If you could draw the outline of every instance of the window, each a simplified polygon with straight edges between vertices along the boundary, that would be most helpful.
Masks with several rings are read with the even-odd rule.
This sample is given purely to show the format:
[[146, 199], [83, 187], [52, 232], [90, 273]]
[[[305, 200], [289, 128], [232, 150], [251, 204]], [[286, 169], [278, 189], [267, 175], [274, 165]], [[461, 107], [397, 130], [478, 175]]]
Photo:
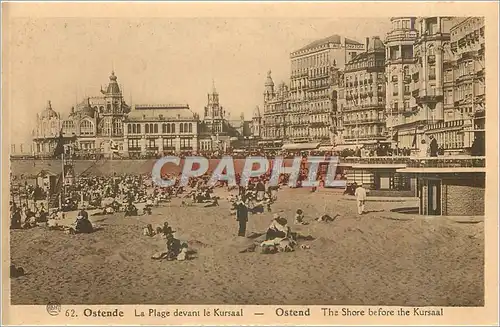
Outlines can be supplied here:
[[102, 133], [105, 135], [111, 135], [112, 129], [112, 121], [109, 119], [105, 119], [103, 123], [103, 129]]
[[184, 124], [181, 123], [180, 126], [180, 133], [183, 133], [184, 131]]
[[87, 120], [83, 120], [81, 124], [80, 125], [80, 134], [83, 135], [90, 135], [94, 134], [94, 125], [91, 121]]
[[145, 133], [148, 134], [149, 132], [149, 124], [146, 124], [145, 127]]
[[162, 124], [162, 133], [165, 134], [167, 129], [167, 124]]
[[122, 134], [122, 129], [123, 125], [121, 121], [119, 120], [115, 120], [113, 124], [113, 134], [118, 135]]
[[154, 133], [158, 133], [158, 124], [154, 124]]
[[406, 95], [410, 94], [410, 86], [409, 84], [405, 84], [404, 87], [404, 94]]
[[132, 132], [132, 125], [131, 124], [127, 124], [127, 131], [130, 135]]
[[453, 104], [453, 90], [448, 90], [447, 89], [446, 94], [444, 101], [445, 104]]
[[435, 80], [436, 78], [436, 66], [434, 65], [430, 65], [429, 68], [429, 79], [431, 80]]
[[74, 122], [72, 121], [63, 121], [62, 128], [63, 126], [63, 132], [66, 133], [74, 133]]
[[174, 139], [163, 139], [163, 148], [166, 150], [171, 150], [175, 148], [174, 143]]
[[148, 139], [147, 147], [151, 150], [152, 149], [157, 149], [156, 144], [156, 139]]
[[181, 139], [180, 142], [180, 148], [183, 149], [191, 149], [191, 139]]
[[173, 122], [171, 125], [171, 133], [176, 133], [176, 130], [175, 125]]
[[140, 135], [141, 131], [141, 125], [139, 124], [137, 124], [137, 133], [139, 133]]
[[399, 94], [398, 85], [398, 83], [393, 83], [393, 95], [396, 96]]
[[140, 149], [139, 140], [137, 139], [128, 139], [128, 146], [129, 150], [138, 150]]

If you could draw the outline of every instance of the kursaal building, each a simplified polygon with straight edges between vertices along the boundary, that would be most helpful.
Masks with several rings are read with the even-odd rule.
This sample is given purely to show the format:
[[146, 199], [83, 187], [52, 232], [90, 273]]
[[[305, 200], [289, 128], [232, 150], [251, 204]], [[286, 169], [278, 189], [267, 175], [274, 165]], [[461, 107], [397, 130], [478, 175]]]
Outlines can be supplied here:
[[[182, 152], [211, 151], [224, 151], [228, 148], [240, 145], [245, 140], [253, 139], [254, 130], [259, 130], [260, 126], [253, 126], [253, 123], [260, 124], [260, 118], [248, 122], [242, 114], [233, 120], [219, 102], [219, 95], [214, 84], [211, 93], [207, 94], [207, 104], [201, 121], [199, 115], [191, 110], [188, 104], [139, 104], [131, 105], [126, 103], [114, 72], [111, 72], [107, 88], [101, 90], [101, 96], [88, 97], [72, 108], [68, 116], [64, 118], [52, 108], [52, 104], [49, 100], [46, 107], [36, 118], [36, 127], [33, 132], [32, 154], [40, 156], [48, 156], [52, 155], [60, 137], [64, 138], [64, 143], [76, 142], [78, 148], [82, 154], [102, 153], [106, 155], [116, 153], [124, 157], [135, 157], [170, 154]], [[17, 155], [16, 150], [11, 153]]]

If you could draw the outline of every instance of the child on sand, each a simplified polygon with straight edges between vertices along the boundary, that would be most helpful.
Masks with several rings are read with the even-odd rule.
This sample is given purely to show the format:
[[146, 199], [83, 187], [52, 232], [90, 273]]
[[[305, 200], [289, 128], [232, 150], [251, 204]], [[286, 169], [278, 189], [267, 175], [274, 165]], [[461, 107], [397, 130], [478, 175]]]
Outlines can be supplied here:
[[299, 208], [296, 212], [295, 218], [295, 222], [293, 223], [300, 225], [307, 225], [308, 223], [304, 221], [304, 214], [302, 210], [300, 209]]

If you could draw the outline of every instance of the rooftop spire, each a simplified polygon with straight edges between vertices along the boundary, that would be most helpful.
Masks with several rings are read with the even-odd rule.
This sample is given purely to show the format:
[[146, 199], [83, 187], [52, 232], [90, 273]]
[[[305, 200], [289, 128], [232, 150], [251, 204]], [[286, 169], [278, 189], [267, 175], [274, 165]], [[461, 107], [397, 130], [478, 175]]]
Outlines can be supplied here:
[[213, 78], [212, 81], [212, 94], [217, 94], [217, 89], [216, 91], [215, 82]]

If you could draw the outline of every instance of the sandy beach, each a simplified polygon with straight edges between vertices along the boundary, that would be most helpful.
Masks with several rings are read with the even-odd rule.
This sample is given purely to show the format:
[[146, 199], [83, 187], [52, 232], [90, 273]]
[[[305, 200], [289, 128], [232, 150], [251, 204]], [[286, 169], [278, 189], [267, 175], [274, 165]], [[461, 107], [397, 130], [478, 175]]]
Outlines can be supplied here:
[[[310, 193], [308, 189], [284, 189], [278, 193], [278, 200], [272, 211], [282, 210], [294, 231], [313, 236], [315, 240], [299, 242], [310, 245], [310, 249], [298, 249], [291, 253], [268, 254], [239, 252], [254, 241], [248, 238], [237, 237], [237, 223], [229, 211], [229, 204], [221, 199], [220, 208], [182, 207], [179, 198], [154, 210], [151, 216], [124, 218], [122, 214], [91, 217], [103, 229], [91, 234], [72, 236], [40, 227], [29, 230], [11, 230], [11, 262], [24, 268], [28, 275], [11, 280], [11, 304], [47, 304], [50, 300], [64, 304], [308, 304], [432, 306], [484, 306], [484, 236], [483, 223], [461, 224], [442, 218], [424, 218], [409, 214], [406, 220], [397, 219], [403, 215], [390, 212], [393, 208], [410, 206], [414, 203], [385, 202], [368, 202], [368, 213], [362, 216], [355, 215], [355, 202], [347, 199], [338, 192]], [[193, 260], [168, 262], [151, 260], [151, 255], [164, 249], [164, 239], [142, 236], [142, 228], [147, 224], [159, 225], [167, 220], [176, 232], [176, 237], [186, 242], [197, 252]], [[247, 233], [264, 232], [272, 219], [272, 212], [259, 215], [251, 215]], [[293, 226], [293, 214], [298, 207], [304, 210], [309, 226]], [[332, 216], [339, 214], [333, 223], [319, 223], [312, 220], [325, 211]]]

